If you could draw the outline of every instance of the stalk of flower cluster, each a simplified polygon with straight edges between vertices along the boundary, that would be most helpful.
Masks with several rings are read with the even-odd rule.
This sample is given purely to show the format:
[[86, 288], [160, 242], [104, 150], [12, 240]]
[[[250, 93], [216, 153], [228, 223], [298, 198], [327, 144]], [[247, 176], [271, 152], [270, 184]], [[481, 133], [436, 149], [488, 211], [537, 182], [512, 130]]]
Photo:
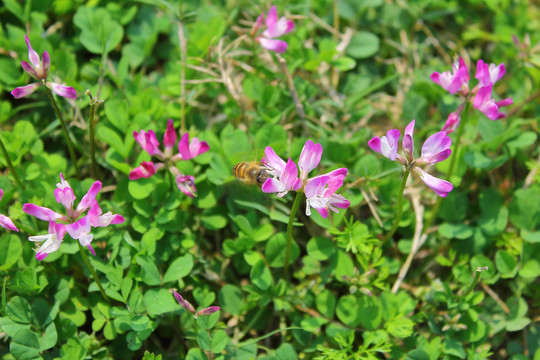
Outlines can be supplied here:
[[88, 123], [89, 123], [88, 127], [90, 147], [90, 151], [91, 169], [90, 167], [91, 176], [95, 179], [97, 176], [97, 170], [95, 158], [95, 114], [97, 105], [104, 101], [93, 97], [92, 96], [89, 89], [84, 93], [90, 97], [90, 106]]
[[410, 171], [407, 169], [404, 174], [399, 191], [398, 195], [397, 210], [398, 211], [393, 225], [389, 232], [387, 233], [383, 239], [383, 242], [385, 242], [392, 237], [392, 236], [396, 231], [399, 225], [403, 212], [403, 204], [404, 191]]
[[460, 296], [459, 295], [459, 299], [464, 299], [467, 295], [473, 291], [475, 287], [478, 282], [482, 271], [484, 271], [488, 270], [488, 267], [486, 266], [482, 267], [479, 267], [476, 269], [475, 276], [466, 291]]
[[23, 190], [25, 189], [25, 186], [21, 181], [11, 161], [8, 153], [6, 148], [5, 147], [1, 138], [0, 136], [0, 148], [2, 152], [7, 165], [15, 180], [18, 186]]
[[98, 277], [86, 254], [87, 249], [80, 244], [80, 242], [77, 242], [79, 249], [79, 251], [83, 260], [83, 261], [87, 267], [95, 281], [103, 297], [106, 301], [108, 304], [110, 301], [109, 297], [106, 294]]
[[297, 191], [295, 200], [291, 209], [289, 220], [287, 227], [287, 239], [285, 256], [285, 260], [283, 276], [284, 279], [288, 278], [288, 273], [290, 254], [292, 243], [292, 233], [294, 221], [296, 217], [297, 210], [298, 210], [303, 193], [301, 191]]
[[73, 145], [69, 136], [68, 130], [65, 123], [62, 115], [57, 104], [51, 91], [48, 87], [44, 86], [44, 88], [51, 102], [51, 104], [54, 110], [56, 115], [60, 122], [67, 144], [71, 160], [74, 166], [77, 178], [80, 178], [79, 167], [78, 169], [77, 161]]
[[[451, 155], [450, 164], [445, 178], [448, 182], [453, 174], [453, 172], [457, 157], [459, 159], [459, 155], [461, 140], [468, 118], [469, 102], [467, 101], [463, 110], [460, 115], [461, 118], [455, 142], [455, 146], [453, 154]], [[430, 217], [426, 223], [424, 228], [427, 230], [433, 223], [441, 205], [443, 198], [439, 197], [433, 207]]]

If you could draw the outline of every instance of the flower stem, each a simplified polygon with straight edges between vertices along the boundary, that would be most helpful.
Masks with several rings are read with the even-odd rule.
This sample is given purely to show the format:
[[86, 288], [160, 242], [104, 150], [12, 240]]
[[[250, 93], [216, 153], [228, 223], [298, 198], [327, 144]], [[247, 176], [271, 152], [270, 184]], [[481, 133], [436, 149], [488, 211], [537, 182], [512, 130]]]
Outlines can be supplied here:
[[285, 258], [283, 278], [287, 279], [289, 274], [288, 273], [290, 254], [292, 242], [292, 235], [293, 225], [300, 202], [303, 193], [301, 191], [297, 191], [295, 200], [291, 209], [289, 220], [287, 227], [287, 242], [286, 247]]
[[8, 153], [6, 149], [0, 135], [0, 147], [7, 165], [15, 180], [18, 186], [23, 190], [25, 189], [25, 186], [21, 181], [11, 161]]
[[476, 270], [475, 276], [467, 289], [459, 298], [460, 299], [464, 299], [467, 295], [473, 291], [475, 287], [478, 282], [482, 271], [488, 270], [488, 267], [486, 266], [484, 267], [478, 267]]
[[43, 86], [49, 98], [56, 115], [60, 122], [67, 144], [71, 160], [74, 166], [77, 178], [80, 178], [80, 175], [73, 145], [69, 136], [68, 130], [65, 123], [62, 115], [57, 104], [51, 91], [47, 86]]
[[87, 249], [85, 249], [78, 241], [79, 250], [83, 261], [92, 275], [103, 297], [106, 301], [108, 304], [110, 301], [103, 288], [95, 270], [91, 264], [90, 263], [86, 253]]
[[86, 90], [85, 94], [86, 94], [91, 98], [90, 104], [89, 117], [88, 121], [89, 125], [88, 127], [90, 147], [90, 151], [91, 169], [90, 167], [91, 176], [95, 179], [97, 179], [97, 170], [95, 158], [95, 114], [97, 105], [104, 101], [96, 98], [92, 97], [90, 90]]
[[391, 229], [385, 236], [382, 241], [385, 242], [391, 238], [392, 236], [396, 231], [399, 226], [399, 223], [401, 219], [403, 211], [403, 199], [404, 191], [406, 184], [410, 172], [407, 168], [403, 177], [399, 191], [398, 196], [398, 200], [397, 205], [398, 211], [393, 225]]
[[[445, 178], [448, 182], [451, 179], [457, 158], [459, 158], [459, 154], [461, 142], [461, 140], [468, 117], [469, 103], [467, 102], [461, 114], [461, 120], [458, 129], [457, 137], [456, 137], [454, 150], [451, 155], [450, 164]], [[425, 227], [426, 231], [432, 224], [436, 216], [441, 205], [443, 199], [442, 197], [438, 197], [436, 202], [431, 213], [430, 217], [426, 223]]]

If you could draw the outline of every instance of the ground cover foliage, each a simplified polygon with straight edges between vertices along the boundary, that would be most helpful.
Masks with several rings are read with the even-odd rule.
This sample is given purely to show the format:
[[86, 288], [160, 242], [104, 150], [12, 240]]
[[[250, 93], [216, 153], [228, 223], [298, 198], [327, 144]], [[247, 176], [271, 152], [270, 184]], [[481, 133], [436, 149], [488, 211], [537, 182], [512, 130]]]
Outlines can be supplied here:
[[[421, 359], [540, 359], [540, 229], [539, 149], [540, 10], [529, 1], [419, 1], [347, 0], [254, 2], [250, 1], [157, 1], [4, 0], [0, 7], [0, 137], [6, 149], [0, 155], [1, 221], [0, 252], [1, 298], [1, 359]], [[426, 139], [442, 130], [450, 114], [460, 111], [461, 122], [450, 136], [452, 155], [425, 171], [454, 185], [443, 199], [414, 174], [403, 180], [421, 162], [411, 163], [400, 148], [397, 162], [387, 150], [372, 151], [373, 140], [396, 128], [401, 132], [415, 118], [416, 155]], [[234, 165], [259, 160], [272, 148], [279, 157], [296, 162], [314, 142], [322, 147], [297, 164], [318, 163], [297, 193], [281, 172], [270, 180], [281, 197], [232, 176]], [[506, 65], [506, 74], [489, 84], [493, 100], [472, 104], [479, 61]], [[430, 79], [433, 73], [449, 71], [460, 57], [469, 71], [471, 93], [449, 92]], [[35, 88], [13, 89], [31, 84], [28, 67], [46, 68], [46, 50], [50, 56], [50, 70], [43, 76], [37, 71]], [[276, 34], [268, 23], [272, 6], [295, 25], [283, 20]], [[323, 194], [326, 180], [342, 185], [333, 196]], [[491, 121], [486, 113], [496, 105], [507, 117]], [[41, 60], [30, 59], [25, 34]], [[347, 175], [338, 174], [315, 177], [345, 167]], [[321, 216], [334, 203], [340, 212]], [[65, 217], [57, 218], [39, 207], [47, 207]], [[318, 195], [310, 194], [309, 184], [317, 184]], [[59, 107], [56, 114], [47, 93]], [[262, 13], [266, 22], [254, 25]], [[514, 105], [498, 103], [510, 97]], [[64, 131], [70, 133], [71, 152]], [[160, 144], [156, 149], [150, 129]]]

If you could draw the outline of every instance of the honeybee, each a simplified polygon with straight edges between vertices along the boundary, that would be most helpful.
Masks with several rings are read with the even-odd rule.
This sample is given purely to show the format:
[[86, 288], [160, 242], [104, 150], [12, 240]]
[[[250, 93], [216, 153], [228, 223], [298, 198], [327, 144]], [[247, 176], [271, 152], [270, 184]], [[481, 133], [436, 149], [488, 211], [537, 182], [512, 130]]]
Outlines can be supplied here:
[[235, 165], [233, 169], [233, 175], [237, 178], [249, 184], [257, 184], [261, 187], [267, 179], [270, 178], [270, 174], [267, 172], [267, 168], [259, 161], [252, 161], [250, 162], [242, 162]]

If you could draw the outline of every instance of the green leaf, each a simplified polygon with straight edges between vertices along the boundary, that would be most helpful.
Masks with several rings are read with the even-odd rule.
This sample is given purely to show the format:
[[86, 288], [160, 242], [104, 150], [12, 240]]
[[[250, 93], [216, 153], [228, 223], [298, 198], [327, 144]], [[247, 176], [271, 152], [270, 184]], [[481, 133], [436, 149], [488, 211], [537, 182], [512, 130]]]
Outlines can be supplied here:
[[[265, 256], [267, 260], [271, 267], [283, 267], [285, 263], [286, 249], [287, 245], [287, 241], [284, 233], [278, 233], [270, 238], [267, 243], [265, 251]], [[293, 262], [298, 258], [300, 254], [300, 250], [298, 246], [295, 241], [292, 241], [289, 258], [289, 265]]]
[[260, 152], [254, 160], [260, 160], [264, 152], [265, 147], [268, 146], [272, 147], [274, 151], [278, 154], [283, 152], [286, 148], [287, 142], [287, 134], [282, 125], [265, 124], [257, 131], [254, 142], [256, 152]]
[[430, 358], [427, 353], [424, 350], [416, 349], [407, 353], [407, 355], [405, 358], [405, 360], [430, 360]]
[[512, 202], [509, 206], [510, 218], [511, 222], [517, 227], [524, 230], [533, 231], [537, 226], [540, 221], [540, 200], [540, 189], [536, 186], [532, 186], [526, 189], [520, 189], [515, 191]]
[[232, 315], [239, 316], [242, 314], [242, 310], [244, 305], [241, 290], [237, 287], [233, 285], [227, 284], [220, 289], [219, 294], [219, 303], [222, 309]]
[[174, 298], [172, 294], [165, 289], [150, 289], [144, 294], [143, 298], [143, 302], [147, 311], [150, 316], [154, 316], [169, 312], [175, 311], [181, 308], [180, 306]]
[[507, 252], [503, 250], [498, 250], [495, 256], [495, 264], [498, 270], [501, 274], [503, 278], [511, 278], [515, 276], [515, 272], [517, 264], [516, 258]]
[[226, 347], [229, 340], [227, 333], [223, 330], [217, 330], [213, 332], [212, 337], [211, 346], [211, 350], [214, 354], [218, 354], [222, 352], [225, 348]]
[[294, 348], [291, 344], [285, 343], [284, 343], [280, 345], [280, 346], [276, 351], [276, 360], [297, 360], [298, 358], [297, 354]]
[[54, 322], [48, 325], [45, 329], [43, 336], [40, 340], [40, 351], [44, 351], [52, 348], [56, 345], [58, 337], [56, 327]]
[[223, 228], [227, 225], [228, 221], [227, 212], [224, 207], [218, 207], [220, 206], [204, 210], [202, 215], [201, 220], [205, 227], [210, 230], [218, 230]]
[[440, 226], [438, 231], [441, 236], [451, 239], [458, 239], [462, 240], [470, 238], [474, 233], [473, 227], [461, 223], [457, 224], [445, 223]]
[[334, 253], [336, 249], [336, 245], [329, 238], [318, 236], [311, 239], [308, 243], [306, 249], [310, 257], [321, 261], [326, 260]]
[[265, 262], [260, 258], [254, 265], [251, 270], [250, 277], [252, 282], [263, 291], [268, 289], [269, 287], [273, 285], [273, 279], [270, 270], [266, 266]]
[[315, 301], [318, 311], [323, 315], [328, 318], [332, 318], [334, 314], [335, 309], [337, 300], [335, 295], [329, 290], [325, 289], [321, 293], [317, 295]]
[[188, 275], [191, 271], [193, 267], [193, 258], [191, 254], [186, 254], [185, 256], [175, 259], [170, 265], [168, 269], [163, 278], [163, 282], [165, 283], [179, 280], [184, 277]]
[[525, 262], [525, 263], [519, 271], [519, 275], [524, 278], [535, 278], [539, 276], [540, 276], [540, 264], [537, 259], [532, 259]]
[[336, 312], [337, 317], [341, 321], [346, 325], [351, 327], [355, 327], [360, 324], [362, 315], [360, 311], [358, 311], [360, 307], [358, 299], [353, 295], [345, 295], [340, 298], [337, 305]]
[[409, 337], [413, 332], [413, 328], [415, 324], [412, 320], [406, 317], [400, 317], [389, 320], [385, 325], [385, 328], [391, 335], [396, 337], [401, 338]]
[[9, 318], [14, 321], [19, 323], [26, 324], [30, 324], [32, 317], [32, 312], [29, 303], [23, 298], [18, 296], [14, 296], [8, 303], [6, 307], [6, 313]]
[[210, 351], [211, 349], [211, 340], [209, 335], [206, 330], [202, 329], [199, 329], [197, 333], [197, 342], [202, 349], [206, 351]]
[[30, 324], [22, 324], [18, 323], [7, 317], [0, 317], [0, 327], [8, 336], [13, 337], [16, 332], [20, 329], [26, 329], [30, 330]]
[[141, 265], [141, 278], [143, 282], [149, 285], [160, 285], [161, 281], [160, 274], [156, 265], [152, 257], [143, 255], [139, 255], [136, 259], [137, 264]]
[[193, 348], [189, 350], [187, 356], [186, 355], [186, 360], [208, 360], [208, 359], [203, 350], [197, 348]]
[[112, 20], [108, 11], [102, 8], [96, 8], [81, 6], [78, 9], [73, 18], [74, 24], [82, 30], [79, 37], [80, 41], [87, 50], [95, 54], [107, 53], [116, 47], [122, 39], [124, 34], [123, 29], [116, 21]]
[[454, 339], [450, 338], [446, 338], [443, 344], [442, 349], [443, 353], [449, 355], [455, 356], [461, 359], [465, 359], [466, 358], [466, 354], [462, 344], [458, 341]]
[[22, 246], [18, 236], [10, 233], [5, 233], [0, 239], [0, 271], [4, 271], [9, 269], [15, 264], [16, 264], [22, 253]]
[[149, 178], [143, 178], [136, 180], [129, 181], [128, 185], [128, 189], [129, 193], [133, 198], [138, 200], [142, 199], [146, 199], [155, 190], [156, 184], [156, 180], [154, 176]]
[[40, 353], [40, 346], [37, 334], [27, 329], [19, 329], [14, 335], [11, 342], [10, 347], [10, 351], [13, 356], [17, 359], [21, 360], [28, 359], [33, 359], [37, 357]]
[[375, 54], [379, 51], [380, 42], [378, 37], [374, 34], [370, 32], [364, 31], [360, 31], [352, 37], [351, 41], [348, 47], [347, 46], [346, 54], [351, 57], [357, 59], [362, 59], [367, 58]]

